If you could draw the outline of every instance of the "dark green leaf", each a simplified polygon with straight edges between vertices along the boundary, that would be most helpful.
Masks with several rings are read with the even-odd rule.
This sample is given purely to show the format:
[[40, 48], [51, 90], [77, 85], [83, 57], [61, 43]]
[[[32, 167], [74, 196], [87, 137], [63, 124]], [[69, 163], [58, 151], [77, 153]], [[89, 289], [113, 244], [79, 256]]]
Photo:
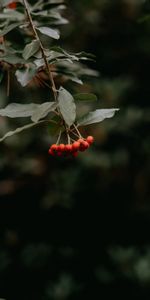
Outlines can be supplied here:
[[9, 54], [9, 53], [5, 55], [4, 55], [2, 60], [11, 64], [16, 64], [23, 63], [24, 65], [25, 61], [25, 60], [19, 56], [16, 55], [12, 53], [13, 54]]
[[54, 116], [50, 121], [47, 126], [48, 129], [48, 133], [53, 136], [57, 135], [60, 131], [60, 129], [62, 133], [64, 131], [64, 127], [62, 125], [62, 121], [60, 117], [58, 116]]
[[12, 31], [12, 30], [20, 25], [20, 23], [12, 23], [14, 24], [10, 24], [10, 25], [5, 27], [4, 29], [0, 31], [0, 36], [4, 36], [5, 35], [9, 32]]
[[23, 57], [26, 61], [28, 59], [36, 53], [39, 49], [40, 45], [39, 46], [39, 41], [37, 40], [33, 40], [32, 42], [26, 45], [23, 51]]
[[74, 123], [76, 116], [76, 106], [74, 102], [74, 98], [73, 97], [68, 91], [61, 87], [59, 90], [58, 98], [58, 102], [60, 110], [61, 113], [64, 119], [68, 126], [70, 126]]
[[80, 94], [76, 94], [73, 96], [75, 100], [82, 101], [97, 101], [97, 99], [96, 95], [89, 93], [78, 93]]
[[119, 110], [118, 108], [115, 108], [111, 109], [98, 109], [93, 112], [88, 113], [87, 115], [81, 118], [78, 122], [78, 126], [82, 126], [90, 124], [97, 123], [102, 121], [106, 118], [110, 118], [114, 116], [115, 112]]
[[55, 39], [59, 39], [60, 37], [59, 33], [58, 32], [58, 31], [48, 27], [38, 27], [37, 30], [38, 30], [43, 34]]

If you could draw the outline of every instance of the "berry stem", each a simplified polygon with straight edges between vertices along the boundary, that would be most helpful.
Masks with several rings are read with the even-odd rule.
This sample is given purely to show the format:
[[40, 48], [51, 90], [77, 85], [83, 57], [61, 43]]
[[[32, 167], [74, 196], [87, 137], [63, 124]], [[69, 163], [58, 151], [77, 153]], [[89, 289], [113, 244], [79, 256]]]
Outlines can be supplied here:
[[61, 134], [62, 134], [61, 130], [60, 130], [56, 144], [57, 146], [59, 143], [61, 138]]
[[83, 138], [78, 129], [76, 125], [73, 123], [73, 127], [74, 127], [77, 133], [79, 138]]
[[70, 136], [69, 135], [67, 131], [67, 134], [68, 144], [72, 143], [71, 142]]
[[73, 130], [69, 130], [75, 137], [79, 138], [79, 135], [74, 132]]

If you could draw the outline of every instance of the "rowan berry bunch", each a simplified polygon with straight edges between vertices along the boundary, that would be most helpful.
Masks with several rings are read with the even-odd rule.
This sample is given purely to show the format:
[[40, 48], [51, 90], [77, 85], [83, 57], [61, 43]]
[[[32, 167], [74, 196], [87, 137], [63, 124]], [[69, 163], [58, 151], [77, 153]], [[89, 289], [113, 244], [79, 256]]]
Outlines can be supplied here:
[[75, 157], [77, 156], [79, 151], [83, 152], [90, 147], [94, 140], [93, 136], [89, 136], [86, 138], [80, 138], [72, 143], [64, 144], [52, 144], [48, 151], [48, 153], [52, 156], [70, 156]]

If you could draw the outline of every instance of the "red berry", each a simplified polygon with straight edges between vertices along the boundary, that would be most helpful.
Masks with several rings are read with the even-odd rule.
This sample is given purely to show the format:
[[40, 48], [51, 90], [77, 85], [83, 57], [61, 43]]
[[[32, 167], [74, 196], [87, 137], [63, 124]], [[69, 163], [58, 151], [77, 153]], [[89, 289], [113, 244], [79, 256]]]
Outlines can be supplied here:
[[88, 142], [87, 142], [83, 140], [81, 144], [80, 145], [79, 151], [80, 150], [82, 152], [86, 150], [89, 146]]
[[12, 2], [8, 4], [7, 7], [11, 9], [16, 9], [17, 5], [17, 3], [16, 2]]
[[83, 141], [83, 139], [81, 138], [77, 140], [77, 142], [82, 143]]
[[80, 144], [80, 143], [81, 142], [77, 141], [73, 143], [72, 146], [72, 150], [75, 151], [79, 150]]
[[84, 141], [83, 144], [85, 149], [89, 148], [89, 143], [86, 141]]
[[94, 141], [94, 140], [93, 136], [88, 136], [86, 139], [86, 140], [90, 146]]
[[84, 141], [82, 138], [78, 139], [77, 143], [78, 141], [79, 144], [79, 151], [80, 149], [80, 152], [83, 147], [83, 143]]
[[59, 152], [63, 152], [65, 149], [65, 145], [64, 144], [60, 144], [59, 146], [58, 144], [58, 150]]
[[50, 148], [48, 151], [49, 154], [53, 156], [54, 156], [54, 153], [52, 149]]
[[51, 152], [50, 150], [51, 154], [52, 155], [54, 155], [52, 156], [56, 155], [58, 148], [59, 147], [55, 144], [51, 144], [53, 145], [50, 147]]
[[51, 146], [51, 150], [53, 151], [57, 151], [58, 149], [58, 145], [54, 144]]
[[72, 145], [70, 144], [66, 144], [65, 147], [65, 151], [67, 152], [71, 152], [72, 150]]

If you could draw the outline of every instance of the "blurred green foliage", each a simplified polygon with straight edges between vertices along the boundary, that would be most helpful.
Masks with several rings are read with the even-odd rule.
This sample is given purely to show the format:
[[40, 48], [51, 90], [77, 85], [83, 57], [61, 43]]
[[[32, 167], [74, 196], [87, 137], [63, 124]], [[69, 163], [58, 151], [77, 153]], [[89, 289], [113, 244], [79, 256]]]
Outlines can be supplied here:
[[[150, 56], [150, 22], [148, 17], [150, 13], [150, 1], [110, 0], [94, 0], [85, 1], [73, 0], [68, 2], [68, 8], [64, 15], [70, 19], [70, 24], [63, 27], [62, 32], [62, 44], [64, 48], [76, 51], [84, 50], [96, 54], [96, 63], [90, 62], [88, 66], [100, 72], [99, 78], [91, 79], [84, 77], [85, 86], [74, 86], [70, 83], [66, 83], [69, 88], [79, 92], [96, 92], [99, 100], [98, 107], [121, 107], [120, 112], [115, 118], [84, 129], [83, 134], [91, 134], [95, 136], [95, 143], [87, 153], [81, 154], [80, 158], [66, 160], [49, 158], [47, 154], [47, 145], [54, 141], [52, 137], [45, 134], [46, 128], [32, 130], [7, 140], [1, 145], [0, 180], [0, 297], [7, 299], [46, 299], [95, 299], [111, 297], [122, 299], [129, 297], [144, 299], [150, 298], [150, 239], [149, 235], [150, 221], [149, 183], [150, 173], [150, 145], [149, 126], [150, 114], [149, 103], [150, 89], [149, 78]], [[21, 88], [12, 82], [10, 100], [26, 97], [34, 99], [39, 95], [46, 95], [47, 91], [43, 88], [32, 87], [27, 90]], [[0, 130], [1, 136], [10, 125], [7, 120], [0, 118]], [[82, 103], [79, 108], [81, 115], [85, 108]], [[6, 102], [0, 90], [1, 101]], [[13, 122], [11, 126], [16, 127], [17, 121]], [[94, 108], [95, 103], [89, 104]]]

